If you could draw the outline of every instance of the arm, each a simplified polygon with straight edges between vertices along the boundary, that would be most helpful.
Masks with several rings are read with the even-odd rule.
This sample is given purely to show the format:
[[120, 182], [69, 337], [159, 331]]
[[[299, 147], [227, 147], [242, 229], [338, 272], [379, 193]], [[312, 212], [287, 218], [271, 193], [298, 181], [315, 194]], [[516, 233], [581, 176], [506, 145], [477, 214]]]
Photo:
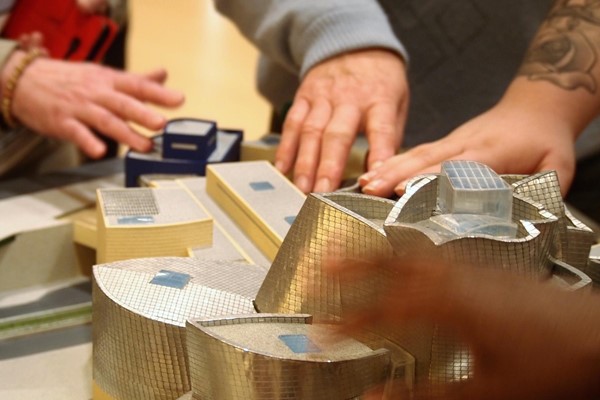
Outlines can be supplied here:
[[407, 152], [391, 158], [379, 168], [364, 175], [359, 179], [365, 193], [387, 196], [395, 192], [402, 195], [407, 180], [418, 174], [438, 172], [440, 163], [447, 159], [469, 159], [483, 162], [495, 169], [498, 173], [531, 173], [551, 169], [557, 170], [563, 194], [567, 191], [573, 178], [575, 165], [574, 141], [584, 128], [598, 113], [600, 102], [599, 82], [600, 78], [600, 14], [597, 10], [600, 1], [594, 0], [585, 5], [577, 5], [570, 1], [561, 0], [557, 2], [540, 28], [527, 54], [519, 72], [498, 104], [491, 109], [461, 126], [441, 140], [415, 147]]
[[281, 144], [276, 155], [276, 167], [285, 173], [294, 168], [294, 181], [302, 191], [329, 191], [338, 187], [350, 148], [358, 131], [365, 130], [370, 146], [368, 165], [375, 165], [393, 155], [400, 143], [408, 101], [408, 91], [405, 73], [405, 51], [393, 34], [386, 16], [375, 0], [338, 0], [323, 2], [268, 1], [250, 2], [227, 0], [215, 0], [218, 9], [237, 24], [244, 35], [256, 44], [264, 55], [290, 72], [301, 77], [302, 81], [284, 124]]
[[437, 395], [433, 396], [422, 383], [416, 387], [415, 399], [513, 399], [591, 399], [600, 396], [600, 384], [597, 379], [600, 369], [600, 295], [595, 292], [572, 292], [516, 274], [482, 266], [447, 265], [438, 260], [415, 260], [393, 258], [341, 264], [334, 269], [349, 281], [360, 280], [381, 270], [393, 270], [398, 279], [386, 279], [378, 290], [379, 296], [361, 298], [360, 311], [354, 309], [347, 319], [347, 330], [353, 331], [384, 326], [402, 328], [414, 322], [433, 323], [460, 337], [470, 348], [474, 358], [473, 378], [458, 385], [450, 383], [436, 389]]
[[[13, 93], [11, 109], [13, 117], [28, 127], [40, 134], [73, 142], [89, 156], [95, 158], [101, 157], [105, 151], [105, 144], [91, 132], [95, 130], [139, 151], [148, 151], [151, 146], [151, 140], [137, 132], [127, 123], [134, 122], [151, 130], [161, 129], [166, 121], [162, 115], [148, 106], [147, 103], [168, 107], [176, 107], [184, 101], [181, 93], [163, 87], [167, 72], [161, 69], [144, 76], [127, 73], [88, 63], [67, 62], [45, 58], [37, 58], [24, 70], [17, 82]], [[26, 55], [24, 51], [16, 50], [10, 53], [0, 72], [0, 85], [2, 92], [16, 67]]]
[[288, 0], [263, 0], [259, 2], [249, 2], [241, 0], [214, 0], [217, 10], [235, 23], [243, 35], [256, 45], [260, 51], [270, 59], [285, 67], [289, 71], [302, 77], [315, 65], [327, 59], [344, 53], [366, 48], [384, 48], [405, 56], [405, 50], [394, 36], [386, 16], [376, 1], [368, 0], [338, 0], [303, 2]]

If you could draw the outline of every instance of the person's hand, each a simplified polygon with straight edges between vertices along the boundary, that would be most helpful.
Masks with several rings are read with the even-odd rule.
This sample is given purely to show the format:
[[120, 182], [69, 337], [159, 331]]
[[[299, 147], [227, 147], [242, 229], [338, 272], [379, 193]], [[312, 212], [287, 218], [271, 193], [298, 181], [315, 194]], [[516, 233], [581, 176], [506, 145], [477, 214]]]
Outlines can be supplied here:
[[[131, 121], [153, 131], [161, 129], [166, 122], [165, 117], [144, 103], [151, 103], [159, 106], [170, 107], [179, 106], [184, 100], [183, 94], [162, 86], [167, 77], [166, 70], [157, 70], [146, 75], [138, 75], [119, 71], [89, 63], [79, 63], [54, 60], [47, 58], [38, 58], [27, 67], [17, 82], [12, 101], [12, 113], [21, 122], [39, 134], [70, 141], [76, 144], [84, 153], [93, 158], [99, 158], [106, 152], [106, 145], [91, 132], [93, 130], [142, 152], [151, 150], [151, 140], [133, 129], [127, 122]], [[2, 72], [2, 88], [6, 84], [6, 80], [25, 53], [18, 51], [13, 53]]]
[[511, 84], [501, 101], [489, 110], [464, 124], [442, 139], [421, 145], [388, 159], [384, 164], [360, 177], [359, 181], [364, 193], [388, 197], [394, 193], [403, 194], [408, 180], [420, 174], [439, 172], [441, 163], [446, 160], [459, 159], [477, 161], [486, 164], [500, 174], [529, 174], [547, 170], [556, 170], [560, 182], [562, 195], [566, 194], [573, 180], [575, 169], [575, 157], [574, 144], [577, 137], [598, 113], [598, 100], [596, 95], [583, 90], [566, 91], [547, 82], [532, 81], [518, 76]]
[[340, 183], [350, 149], [358, 132], [364, 130], [368, 138], [370, 151], [367, 162], [369, 169], [395, 154], [401, 141], [408, 103], [408, 92], [404, 63], [397, 54], [384, 50], [365, 50], [345, 54], [325, 61], [312, 68], [303, 79], [284, 123], [281, 141], [276, 154], [275, 166], [285, 174], [294, 168], [294, 182], [305, 194], [311, 191], [324, 192], [336, 189]]
[[489, 111], [469, 121], [442, 139], [421, 145], [388, 159], [384, 164], [360, 177], [359, 181], [364, 193], [388, 197], [395, 192], [399, 195], [403, 194], [408, 180], [417, 175], [428, 173], [439, 173], [441, 163], [446, 160], [460, 159], [482, 162], [501, 174], [517, 173], [522, 174], [529, 174], [545, 170], [556, 170], [559, 178], [562, 193], [565, 194], [571, 184], [575, 170], [574, 140], [576, 135], [568, 123], [552, 112], [508, 103], [500, 103]]
[[[363, 304], [345, 319], [344, 332], [350, 333], [383, 325], [399, 329], [416, 321], [433, 323], [461, 338], [470, 348], [474, 357], [473, 379], [458, 383], [450, 383], [432, 390], [424, 384], [416, 386], [416, 399], [520, 400], [531, 399], [592, 399], [600, 395], [600, 385], [597, 380], [600, 368], [600, 296], [587, 292], [569, 292], [548, 282], [544, 283], [509, 272], [482, 266], [447, 265], [440, 262], [392, 258], [372, 260], [368, 262], [341, 262], [331, 267], [348, 283], [376, 274], [383, 268], [395, 270], [398, 278], [383, 280], [377, 296], [363, 298]], [[372, 394], [372, 398], [382, 399], [380, 395]]]

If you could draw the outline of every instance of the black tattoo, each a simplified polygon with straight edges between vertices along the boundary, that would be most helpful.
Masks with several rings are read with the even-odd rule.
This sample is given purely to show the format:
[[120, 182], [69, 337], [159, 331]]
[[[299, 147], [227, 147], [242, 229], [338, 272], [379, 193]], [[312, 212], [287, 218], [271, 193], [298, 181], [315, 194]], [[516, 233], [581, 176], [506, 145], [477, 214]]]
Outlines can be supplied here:
[[517, 75], [527, 76], [530, 80], [545, 80], [567, 90], [573, 90], [582, 87], [592, 93], [596, 93], [597, 83], [591, 72], [596, 65], [600, 46], [600, 0], [559, 0], [555, 4], [533, 42]]

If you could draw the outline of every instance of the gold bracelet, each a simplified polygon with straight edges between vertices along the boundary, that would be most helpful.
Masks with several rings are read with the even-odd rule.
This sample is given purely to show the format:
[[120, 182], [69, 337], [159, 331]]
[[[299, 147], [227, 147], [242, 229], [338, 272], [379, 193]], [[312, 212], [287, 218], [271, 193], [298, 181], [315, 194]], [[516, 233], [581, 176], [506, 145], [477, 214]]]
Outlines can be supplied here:
[[40, 48], [34, 48], [25, 55], [25, 56], [15, 68], [7, 82], [2, 95], [2, 113], [5, 123], [10, 127], [14, 128], [16, 124], [11, 112], [12, 102], [14, 94], [14, 90], [20, 77], [21, 77], [26, 68], [38, 57], [42, 55]]

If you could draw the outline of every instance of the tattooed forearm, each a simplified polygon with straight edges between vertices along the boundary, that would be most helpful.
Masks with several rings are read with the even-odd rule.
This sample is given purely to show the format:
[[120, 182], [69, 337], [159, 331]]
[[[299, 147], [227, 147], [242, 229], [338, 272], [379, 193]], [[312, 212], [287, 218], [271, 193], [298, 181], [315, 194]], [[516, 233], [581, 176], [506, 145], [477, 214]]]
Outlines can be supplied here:
[[526, 56], [523, 64], [518, 74], [527, 77], [532, 80], [545, 80], [567, 90], [572, 90], [582, 87], [592, 93], [597, 93], [597, 83], [591, 71], [597, 66], [600, 47], [600, 0], [559, 0], [555, 4], [535, 38]]

